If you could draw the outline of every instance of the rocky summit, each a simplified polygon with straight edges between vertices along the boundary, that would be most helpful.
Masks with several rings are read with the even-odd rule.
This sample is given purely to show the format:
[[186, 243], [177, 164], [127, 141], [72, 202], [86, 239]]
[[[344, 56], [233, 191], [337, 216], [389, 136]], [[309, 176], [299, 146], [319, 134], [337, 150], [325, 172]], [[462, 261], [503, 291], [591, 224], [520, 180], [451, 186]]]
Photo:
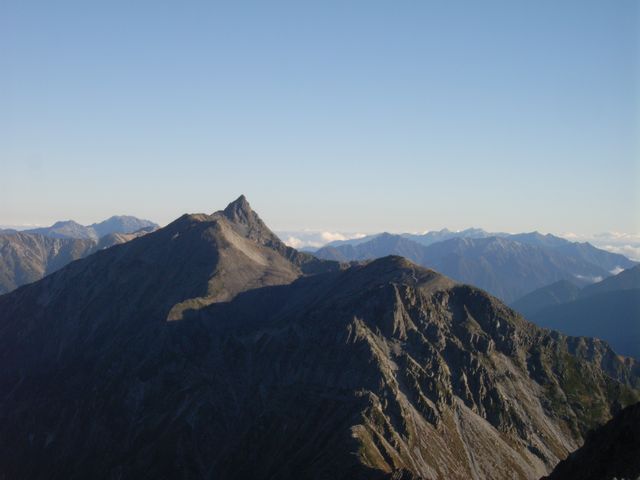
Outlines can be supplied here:
[[633, 360], [618, 356], [604, 341], [568, 336], [534, 326], [491, 295], [394, 256], [350, 266], [314, 258], [285, 246], [263, 223], [243, 196], [223, 210], [212, 214], [185, 215], [164, 228], [94, 254], [0, 298], [0, 479], [170, 478], [191, 479], [534, 479], [550, 473], [559, 461], [581, 446], [589, 430], [602, 424], [626, 406], [640, 400], [640, 369]]

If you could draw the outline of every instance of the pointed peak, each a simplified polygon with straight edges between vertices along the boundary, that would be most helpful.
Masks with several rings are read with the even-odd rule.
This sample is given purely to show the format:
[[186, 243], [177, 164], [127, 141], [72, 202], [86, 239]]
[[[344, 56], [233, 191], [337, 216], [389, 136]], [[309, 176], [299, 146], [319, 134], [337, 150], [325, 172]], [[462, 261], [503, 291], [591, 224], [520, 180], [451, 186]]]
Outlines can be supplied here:
[[258, 242], [264, 245], [281, 244], [280, 240], [269, 229], [260, 218], [257, 213], [253, 211], [245, 196], [241, 195], [240, 197], [228, 205], [224, 210], [214, 213], [211, 217], [218, 218], [222, 218], [231, 223], [233, 227], [240, 235]]
[[223, 211], [224, 216], [233, 221], [241, 221], [245, 222], [254, 213], [249, 203], [244, 195], [240, 195], [237, 199], [230, 203]]
[[250, 207], [249, 203], [244, 194], [241, 194], [238, 198], [229, 204], [227, 208], [234, 206], [240, 208], [246, 208], [250, 209]]

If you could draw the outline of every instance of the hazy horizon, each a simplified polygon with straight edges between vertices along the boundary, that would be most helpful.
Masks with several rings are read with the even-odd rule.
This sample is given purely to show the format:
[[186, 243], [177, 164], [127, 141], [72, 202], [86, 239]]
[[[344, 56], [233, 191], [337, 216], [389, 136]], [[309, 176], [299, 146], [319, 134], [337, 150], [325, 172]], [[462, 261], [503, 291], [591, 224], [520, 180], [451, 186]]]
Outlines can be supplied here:
[[[298, 249], [319, 248], [335, 241], [356, 239], [385, 232], [395, 234], [423, 234], [436, 231], [447, 230], [458, 232], [468, 229], [481, 229], [491, 233], [524, 233], [535, 232], [555, 235], [576, 242], [587, 242], [611, 252], [622, 254], [633, 260], [640, 261], [640, 233], [632, 232], [596, 232], [589, 234], [579, 234], [572, 232], [548, 232], [537, 229], [518, 231], [496, 230], [490, 230], [477, 225], [457, 229], [448, 227], [415, 229], [411, 230], [396, 231], [382, 227], [371, 231], [348, 231], [333, 229], [305, 228], [293, 229], [271, 228], [287, 245]], [[47, 227], [58, 221], [77, 220], [70, 218], [61, 218], [46, 224], [0, 224], [0, 229], [6, 229], [27, 230], [32, 228]], [[77, 222], [86, 226], [106, 220], [108, 216], [88, 222]], [[143, 218], [157, 223], [163, 228], [168, 223], [160, 223], [151, 218]], [[186, 213], [214, 213], [210, 212], [183, 212]]]

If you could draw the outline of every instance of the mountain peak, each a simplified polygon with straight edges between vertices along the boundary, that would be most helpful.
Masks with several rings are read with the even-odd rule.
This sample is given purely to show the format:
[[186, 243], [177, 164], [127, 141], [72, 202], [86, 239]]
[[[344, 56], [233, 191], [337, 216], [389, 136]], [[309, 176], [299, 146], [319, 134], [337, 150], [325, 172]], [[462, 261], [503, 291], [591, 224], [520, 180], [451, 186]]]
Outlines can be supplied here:
[[214, 217], [221, 217], [231, 222], [235, 230], [243, 236], [249, 238], [262, 244], [271, 246], [280, 243], [278, 239], [264, 223], [256, 212], [253, 211], [245, 196], [241, 195], [224, 209], [213, 214]]
[[240, 195], [237, 199], [230, 203], [223, 211], [224, 216], [231, 220], [235, 222], [246, 223], [251, 217], [254, 213], [249, 203], [244, 195]]
[[362, 289], [366, 285], [370, 286], [375, 285], [376, 287], [387, 284], [401, 284], [428, 290], [453, 286], [455, 282], [448, 278], [430, 269], [420, 266], [401, 256], [395, 255], [389, 255], [354, 267], [354, 271], [359, 280], [354, 282], [355, 290], [344, 289], [349, 294], [354, 294], [358, 289]]
[[61, 221], [57, 221], [49, 228], [56, 228], [68, 226], [78, 227], [82, 227], [82, 225], [73, 220], [63, 220]]

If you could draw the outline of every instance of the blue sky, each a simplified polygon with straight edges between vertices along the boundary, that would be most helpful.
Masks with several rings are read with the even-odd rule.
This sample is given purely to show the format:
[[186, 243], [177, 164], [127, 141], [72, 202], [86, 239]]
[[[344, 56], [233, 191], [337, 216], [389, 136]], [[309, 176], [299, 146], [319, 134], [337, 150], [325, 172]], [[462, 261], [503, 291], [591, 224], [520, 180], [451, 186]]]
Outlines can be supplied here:
[[636, 1], [448, 1], [144, 2], [42, 2], [2, 0], [0, 10], [0, 224], [47, 223], [68, 217], [87, 224], [115, 214], [128, 213], [165, 223], [185, 212], [217, 211], [242, 192], [272, 228], [353, 231], [402, 231], [479, 226], [489, 230], [593, 233], [603, 231], [640, 232], [640, 3]]

